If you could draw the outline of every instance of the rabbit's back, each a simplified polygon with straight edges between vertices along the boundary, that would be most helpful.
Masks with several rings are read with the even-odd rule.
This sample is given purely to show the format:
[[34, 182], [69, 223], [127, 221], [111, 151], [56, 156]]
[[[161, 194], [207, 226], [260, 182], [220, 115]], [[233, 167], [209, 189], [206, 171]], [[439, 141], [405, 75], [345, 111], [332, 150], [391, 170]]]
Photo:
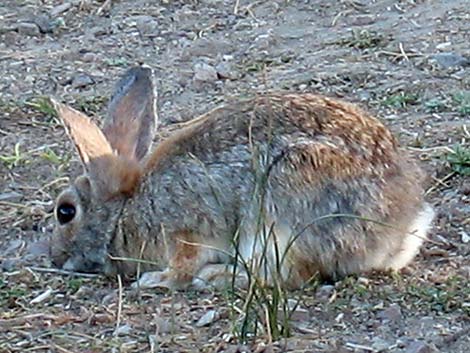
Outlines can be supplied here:
[[[146, 202], [146, 212], [139, 212], [140, 224], [150, 224], [147, 235], [163, 226], [168, 235], [183, 229], [190, 229], [199, 235], [199, 241], [229, 250], [235, 234], [241, 245], [241, 255], [250, 258], [257, 245], [255, 239], [262, 233], [277, 239], [280, 253], [289, 249], [284, 272], [295, 283], [304, 281], [315, 273], [331, 278], [374, 268], [386, 268], [403, 245], [410, 225], [423, 208], [422, 191], [419, 186], [421, 175], [418, 167], [399, 149], [393, 136], [381, 122], [351, 105], [320, 96], [307, 94], [303, 95], [270, 95], [227, 105], [189, 123], [167, 140], [160, 143], [148, 162], [149, 178], [144, 182], [138, 203]], [[267, 261], [276, 262], [268, 256]]]

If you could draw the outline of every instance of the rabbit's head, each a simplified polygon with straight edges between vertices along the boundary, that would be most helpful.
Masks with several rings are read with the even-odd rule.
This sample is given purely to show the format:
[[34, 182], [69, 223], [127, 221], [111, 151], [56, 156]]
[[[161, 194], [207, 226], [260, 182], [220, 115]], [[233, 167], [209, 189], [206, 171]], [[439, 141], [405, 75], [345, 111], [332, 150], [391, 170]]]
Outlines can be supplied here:
[[139, 67], [128, 70], [118, 84], [109, 105], [109, 113], [102, 130], [91, 119], [76, 110], [53, 101], [55, 107], [69, 136], [78, 151], [85, 173], [59, 195], [55, 208], [56, 230], [50, 248], [52, 260], [56, 266], [75, 271], [112, 273], [113, 265], [108, 255], [126, 201], [133, 193], [138, 186], [142, 174], [143, 162], [150, 148], [154, 135], [157, 115], [155, 110], [156, 96], [152, 71], [145, 67]]

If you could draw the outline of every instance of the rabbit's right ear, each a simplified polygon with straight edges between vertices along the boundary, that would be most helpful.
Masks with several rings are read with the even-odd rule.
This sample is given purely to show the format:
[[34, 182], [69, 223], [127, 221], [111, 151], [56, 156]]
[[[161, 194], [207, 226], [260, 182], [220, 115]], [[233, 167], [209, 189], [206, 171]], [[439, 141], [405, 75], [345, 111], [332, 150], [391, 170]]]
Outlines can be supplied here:
[[155, 87], [155, 82], [153, 71], [149, 67], [143, 66], [138, 66], [128, 70], [117, 84], [113, 95], [110, 101], [108, 109], [108, 115], [103, 128], [103, 132], [114, 150], [120, 155], [124, 156], [130, 160], [140, 161], [147, 155], [154, 137], [157, 120], [156, 105], [157, 93]]

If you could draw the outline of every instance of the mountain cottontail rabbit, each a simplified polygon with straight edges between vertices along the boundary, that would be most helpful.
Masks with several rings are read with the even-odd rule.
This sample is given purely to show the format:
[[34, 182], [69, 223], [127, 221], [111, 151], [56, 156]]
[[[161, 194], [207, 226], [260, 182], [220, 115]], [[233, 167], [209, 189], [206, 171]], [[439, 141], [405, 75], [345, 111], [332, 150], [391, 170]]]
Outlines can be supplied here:
[[109, 113], [102, 130], [82, 113], [58, 103], [54, 104], [71, 139], [77, 149], [86, 172], [58, 197], [55, 212], [57, 223], [51, 254], [55, 264], [69, 270], [134, 275], [142, 270], [141, 285], [175, 287], [219, 285], [234, 274], [242, 284], [248, 272], [270, 285], [275, 278], [288, 287], [299, 287], [313, 277], [333, 280], [349, 274], [376, 269], [400, 269], [413, 259], [424, 239], [433, 218], [434, 211], [423, 199], [420, 170], [381, 122], [354, 106], [334, 99], [312, 94], [268, 94], [227, 104], [187, 123], [151, 149], [156, 127], [156, 95], [152, 70], [146, 67], [136, 67], [129, 70], [119, 82], [109, 105]]

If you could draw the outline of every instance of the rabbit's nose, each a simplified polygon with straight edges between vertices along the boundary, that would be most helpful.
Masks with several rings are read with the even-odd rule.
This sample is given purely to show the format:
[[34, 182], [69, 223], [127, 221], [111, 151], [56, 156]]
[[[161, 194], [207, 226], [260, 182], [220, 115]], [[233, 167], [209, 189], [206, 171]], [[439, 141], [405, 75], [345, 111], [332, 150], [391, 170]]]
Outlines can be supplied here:
[[69, 258], [62, 267], [65, 270], [72, 271], [76, 271], [90, 273], [99, 273], [103, 271], [104, 265], [102, 262], [95, 261], [84, 259], [77, 260], [73, 258]]

